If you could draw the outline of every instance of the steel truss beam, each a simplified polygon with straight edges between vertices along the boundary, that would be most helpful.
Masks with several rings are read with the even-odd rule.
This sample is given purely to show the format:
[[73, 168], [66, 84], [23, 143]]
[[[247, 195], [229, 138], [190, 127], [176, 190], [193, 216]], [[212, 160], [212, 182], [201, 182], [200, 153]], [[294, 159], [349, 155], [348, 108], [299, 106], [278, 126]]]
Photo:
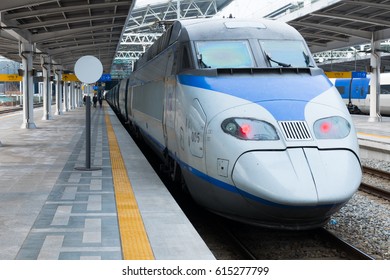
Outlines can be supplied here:
[[[172, 0], [166, 3], [151, 5], [141, 8], [133, 10], [130, 16], [118, 50], [114, 61], [114, 65], [122, 65], [127, 60], [128, 65], [132, 68], [134, 63], [162, 34], [165, 30], [164, 22], [174, 20], [176, 20], [179, 14], [181, 18], [204, 18], [214, 16], [218, 11], [218, 7], [225, 6], [233, 0], [180, 0], [180, 11], [178, 11], [178, 0]], [[124, 72], [122, 75], [118, 69], [114, 72], [120, 76], [124, 76]], [[126, 69], [125, 74], [128, 74]]]
[[[370, 58], [371, 50], [371, 46], [372, 45], [368, 44], [361, 45], [344, 49], [333, 50], [315, 53], [313, 55], [315, 60], [317, 61], [318, 65], [333, 63], [337, 61], [338, 63], [351, 61], [356, 60], [366, 59]], [[390, 39], [382, 42], [379, 51], [383, 53], [383, 55], [389, 55], [390, 51]]]

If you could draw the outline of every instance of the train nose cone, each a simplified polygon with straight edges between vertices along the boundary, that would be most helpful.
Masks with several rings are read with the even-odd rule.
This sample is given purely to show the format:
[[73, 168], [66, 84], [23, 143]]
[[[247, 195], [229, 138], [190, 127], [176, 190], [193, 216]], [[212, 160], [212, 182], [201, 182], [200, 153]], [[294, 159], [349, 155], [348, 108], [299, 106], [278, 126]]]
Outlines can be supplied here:
[[274, 203], [290, 205], [302, 204], [303, 205], [313, 205], [317, 204], [318, 200], [316, 189], [312, 178], [311, 173], [301, 149], [289, 149], [291, 150], [281, 151], [251, 152], [243, 154], [237, 161], [234, 168], [232, 178], [237, 188], [244, 192], [244, 196], [252, 195]]
[[282, 151], [259, 151], [244, 153], [237, 161], [233, 171], [232, 178], [236, 186], [244, 197], [265, 202], [287, 205], [312, 206], [322, 204], [344, 202], [350, 198], [356, 190], [359, 185], [361, 177], [361, 171], [359, 162], [354, 154], [349, 151], [320, 151], [315, 148], [295, 148]]

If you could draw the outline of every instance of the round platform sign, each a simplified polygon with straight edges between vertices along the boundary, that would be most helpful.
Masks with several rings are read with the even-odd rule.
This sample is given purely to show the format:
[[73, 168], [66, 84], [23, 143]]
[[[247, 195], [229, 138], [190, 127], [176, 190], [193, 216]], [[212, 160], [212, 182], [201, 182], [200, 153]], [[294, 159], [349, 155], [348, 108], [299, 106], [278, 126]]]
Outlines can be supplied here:
[[93, 56], [89, 55], [87, 55], [79, 58], [76, 63], [74, 69], [74, 71], [78, 79], [82, 82], [90, 84], [90, 83], [94, 83], [99, 80], [102, 75], [103, 71], [103, 67], [101, 61], [97, 58]]

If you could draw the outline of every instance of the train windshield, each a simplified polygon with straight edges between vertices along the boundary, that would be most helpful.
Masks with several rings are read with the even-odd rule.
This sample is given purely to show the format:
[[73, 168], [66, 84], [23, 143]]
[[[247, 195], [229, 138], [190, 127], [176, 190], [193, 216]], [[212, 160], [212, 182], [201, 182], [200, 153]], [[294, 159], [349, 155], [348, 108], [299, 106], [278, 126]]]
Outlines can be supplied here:
[[254, 61], [250, 51], [249, 45], [247, 41], [196, 41], [197, 55], [200, 68], [250, 68], [254, 67]]
[[309, 54], [302, 41], [288, 40], [260, 40], [260, 44], [266, 58], [272, 67], [313, 67], [313, 65]]

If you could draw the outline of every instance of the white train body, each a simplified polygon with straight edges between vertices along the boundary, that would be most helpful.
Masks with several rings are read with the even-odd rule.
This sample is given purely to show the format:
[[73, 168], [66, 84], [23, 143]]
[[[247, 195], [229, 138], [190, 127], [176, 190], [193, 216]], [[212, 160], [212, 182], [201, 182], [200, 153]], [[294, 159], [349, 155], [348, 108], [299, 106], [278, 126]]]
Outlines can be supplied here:
[[164, 159], [174, 174], [179, 166], [189, 192], [196, 202], [211, 211], [230, 218], [250, 223], [271, 227], [302, 229], [321, 226], [352, 197], [361, 182], [361, 172], [356, 134], [349, 114], [338, 92], [319, 68], [315, 67], [310, 53], [303, 39], [296, 30], [286, 24], [270, 21], [243, 21], [231, 19], [209, 20], [177, 21], [166, 34], [162, 36], [140, 60], [132, 76], [107, 94], [108, 101], [127, 122], [131, 123]]

